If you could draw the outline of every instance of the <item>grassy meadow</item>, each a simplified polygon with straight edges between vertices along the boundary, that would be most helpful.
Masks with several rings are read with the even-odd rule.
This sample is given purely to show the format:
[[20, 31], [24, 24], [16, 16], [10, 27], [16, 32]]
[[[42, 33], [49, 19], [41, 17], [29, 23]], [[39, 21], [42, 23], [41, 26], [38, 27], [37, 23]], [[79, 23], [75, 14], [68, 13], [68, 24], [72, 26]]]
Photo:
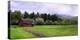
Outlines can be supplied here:
[[[31, 33], [34, 32], [38, 34], [40, 33], [46, 36], [46, 37], [50, 37], [63, 36], [73, 36], [78, 34], [78, 30], [77, 25], [35, 25], [32, 27], [20, 27], [17, 25], [11, 25], [10, 28], [11, 26], [10, 31], [10, 38], [13, 39], [17, 39], [30, 38], [35, 38], [40, 37], [35, 35], [37, 34]], [[27, 30], [32, 31], [32, 32], [28, 32]]]
[[[30, 38], [35, 37], [37, 36], [33, 35], [30, 33], [23, 31], [22, 28], [19, 27], [15, 25], [12, 25], [11, 29], [10, 30], [10, 38], [13, 39], [17, 39]], [[17, 28], [14, 28], [15, 27]]]

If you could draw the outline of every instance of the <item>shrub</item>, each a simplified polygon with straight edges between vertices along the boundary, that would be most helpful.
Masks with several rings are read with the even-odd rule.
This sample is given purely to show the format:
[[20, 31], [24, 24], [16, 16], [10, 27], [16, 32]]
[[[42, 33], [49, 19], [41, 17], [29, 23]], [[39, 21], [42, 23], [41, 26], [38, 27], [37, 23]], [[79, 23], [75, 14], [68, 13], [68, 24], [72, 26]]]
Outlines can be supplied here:
[[42, 18], [36, 18], [35, 22], [37, 22], [35, 23], [39, 25], [44, 24], [44, 19]]

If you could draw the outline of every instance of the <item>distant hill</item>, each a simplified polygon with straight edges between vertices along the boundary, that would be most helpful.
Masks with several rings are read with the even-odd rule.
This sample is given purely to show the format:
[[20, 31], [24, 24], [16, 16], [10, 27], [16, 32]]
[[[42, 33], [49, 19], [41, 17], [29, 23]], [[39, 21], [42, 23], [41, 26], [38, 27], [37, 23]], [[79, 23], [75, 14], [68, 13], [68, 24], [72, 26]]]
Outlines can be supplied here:
[[76, 16], [64, 15], [56, 14], [59, 18], [64, 19], [74, 20], [78, 20], [78, 16]]

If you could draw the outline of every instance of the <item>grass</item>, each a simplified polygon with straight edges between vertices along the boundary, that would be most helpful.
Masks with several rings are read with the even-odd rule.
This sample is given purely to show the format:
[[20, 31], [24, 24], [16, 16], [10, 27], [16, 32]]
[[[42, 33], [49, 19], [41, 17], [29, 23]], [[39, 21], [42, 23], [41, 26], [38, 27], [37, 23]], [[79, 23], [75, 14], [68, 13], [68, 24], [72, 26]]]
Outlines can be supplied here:
[[[32, 28], [31, 29], [32, 31], [40, 32], [44, 34], [44, 35], [51, 36], [68, 36], [77, 35], [78, 33], [77, 25], [40, 25], [42, 26], [38, 25], [36, 26], [35, 26]], [[29, 30], [30, 30], [30, 29], [29, 29]]]
[[[24, 27], [24, 29], [29, 30], [30, 30], [42, 33], [47, 36], [49, 37], [62, 36], [71, 36], [78, 35], [78, 30], [77, 25], [36, 25], [33, 27]], [[36, 36], [30, 33], [24, 31], [23, 29], [23, 27], [20, 27], [15, 25], [11, 25], [11, 33], [10, 31], [11, 35], [10, 34], [11, 38], [15, 39], [18, 38], [16, 39], [23, 38], [31, 38], [36, 37]]]
[[[30, 33], [23, 31], [22, 28], [19, 27], [14, 25], [14, 26], [11, 27], [10, 34], [11, 39], [18, 39], [31, 38], [35, 37], [37, 36], [33, 35]], [[15, 29], [15, 27], [16, 27], [16, 28]]]

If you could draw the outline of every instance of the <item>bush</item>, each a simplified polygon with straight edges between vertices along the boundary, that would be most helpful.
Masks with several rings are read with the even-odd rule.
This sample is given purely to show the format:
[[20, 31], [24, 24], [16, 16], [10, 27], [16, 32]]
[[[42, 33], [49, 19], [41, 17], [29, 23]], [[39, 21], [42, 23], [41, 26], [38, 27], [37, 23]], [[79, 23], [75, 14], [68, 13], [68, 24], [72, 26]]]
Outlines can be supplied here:
[[44, 24], [44, 19], [42, 18], [36, 18], [35, 21], [37, 25], [41, 25]]
[[13, 20], [9, 22], [11, 23], [9, 24], [14, 25], [18, 25], [18, 21], [14, 20]]
[[53, 23], [51, 20], [50, 20], [45, 20], [47, 21], [43, 24], [50, 25]]

